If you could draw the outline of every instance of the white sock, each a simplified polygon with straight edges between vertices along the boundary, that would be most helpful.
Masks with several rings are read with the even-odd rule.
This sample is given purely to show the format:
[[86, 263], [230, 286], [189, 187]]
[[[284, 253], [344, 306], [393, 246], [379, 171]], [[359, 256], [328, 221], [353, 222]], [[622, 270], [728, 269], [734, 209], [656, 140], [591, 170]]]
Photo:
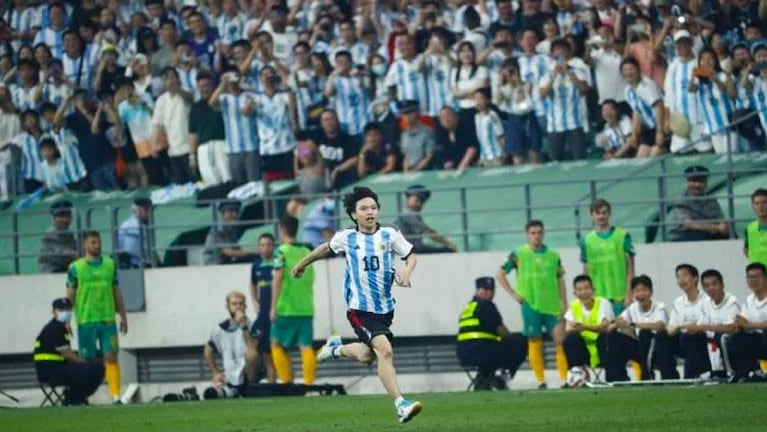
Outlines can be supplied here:
[[396, 408], [400, 404], [405, 399], [401, 396], [400, 396], [396, 398], [394, 402]]

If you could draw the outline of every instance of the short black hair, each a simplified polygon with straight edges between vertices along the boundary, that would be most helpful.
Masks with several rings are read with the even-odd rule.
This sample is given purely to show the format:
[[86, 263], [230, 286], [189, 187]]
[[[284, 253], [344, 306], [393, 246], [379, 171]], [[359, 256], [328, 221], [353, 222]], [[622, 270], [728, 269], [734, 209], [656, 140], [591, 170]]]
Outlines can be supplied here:
[[196, 80], [198, 82], [204, 79], [205, 79], [213, 80], [213, 76], [210, 73], [202, 71], [197, 75]]
[[380, 133], [383, 133], [381, 128], [379, 124], [376, 122], [369, 122], [364, 126], [363, 131], [363, 135], [365, 135], [369, 132], [374, 131], [376, 131]]
[[298, 41], [292, 46], [291, 51], [293, 51], [298, 47], [303, 47], [309, 52], [311, 51], [311, 47], [307, 42], [303, 41]]
[[345, 57], [350, 60], [352, 59], [352, 56], [350, 51], [346, 50], [340, 50], [335, 53], [334, 58], [337, 59], [340, 57]]
[[557, 38], [552, 41], [550, 45], [550, 50], [553, 54], [553, 51], [557, 48], [561, 48], [566, 50], [570, 53], [573, 49], [573, 48], [568, 40], [564, 38]]
[[54, 104], [46, 101], [46, 102], [42, 103], [39, 108], [39, 113], [43, 113], [51, 111], [56, 112], [58, 107]]
[[287, 215], [282, 217], [279, 221], [279, 225], [289, 236], [294, 237], [297, 235], [299, 223], [298, 219], [292, 216]]
[[539, 227], [544, 230], [544, 225], [542, 221], [540, 220], [535, 219], [528, 222], [525, 226], [525, 231], [529, 230], [532, 227]]
[[638, 69], [639, 69], [639, 64], [637, 60], [632, 56], [630, 56], [623, 58], [623, 59], [620, 63], [620, 69], [621, 71], [626, 64], [630, 64], [634, 66]]
[[259, 242], [262, 239], [268, 239], [272, 241], [273, 243], [275, 240], [275, 238], [273, 234], [269, 233], [262, 233], [258, 238]]
[[609, 105], [613, 105], [617, 110], [618, 106], [618, 102], [614, 99], [605, 99], [601, 104], [601, 106]]
[[653, 283], [650, 277], [644, 274], [640, 275], [632, 278], [630, 284], [632, 292], [637, 286], [642, 285], [648, 288], [653, 293]]
[[573, 280], [573, 286], [574, 286], [580, 282], [588, 281], [590, 285], [591, 285], [593, 290], [593, 282], [590, 276], [586, 274], [581, 274], [576, 276]]
[[100, 238], [101, 237], [99, 231], [95, 230], [85, 230], [82, 234], [82, 239], [85, 240], [91, 237], [96, 237]]
[[350, 192], [344, 195], [343, 199], [344, 207], [349, 217], [354, 220], [352, 216], [356, 209], [356, 204], [361, 200], [367, 198], [372, 198], [380, 208], [380, 205], [378, 195], [369, 188], [360, 186], [356, 187]]
[[693, 265], [688, 263], [683, 263], [678, 265], [677, 265], [675, 270], [675, 274], [679, 272], [681, 270], [686, 270], [694, 277], [699, 277], [699, 272], [697, 268]]
[[766, 267], [763, 263], [757, 262], [752, 262], [746, 266], [746, 274], [750, 271], [755, 269], [761, 271], [762, 275], [767, 275], [767, 265]]
[[298, 141], [306, 141], [313, 140], [314, 135], [311, 131], [307, 130], [300, 130], [296, 132], [295, 136], [295, 140]]
[[757, 188], [751, 195], [751, 201], [753, 202], [756, 197], [760, 196], [767, 197], [767, 189], [763, 188]]
[[702, 281], [707, 278], [712, 278], [710, 277], [716, 278], [719, 282], [723, 284], [724, 283], [722, 274], [717, 270], [715, 269], [706, 269], [701, 275], [701, 281]]

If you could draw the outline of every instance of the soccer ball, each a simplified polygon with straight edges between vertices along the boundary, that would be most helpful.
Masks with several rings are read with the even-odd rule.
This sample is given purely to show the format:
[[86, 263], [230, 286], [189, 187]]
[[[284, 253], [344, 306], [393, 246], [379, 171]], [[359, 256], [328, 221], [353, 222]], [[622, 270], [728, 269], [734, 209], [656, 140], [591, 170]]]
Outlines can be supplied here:
[[567, 383], [568, 387], [573, 388], [577, 388], [582, 386], [586, 383], [591, 381], [592, 374], [588, 367], [576, 366], [569, 369], [567, 375]]

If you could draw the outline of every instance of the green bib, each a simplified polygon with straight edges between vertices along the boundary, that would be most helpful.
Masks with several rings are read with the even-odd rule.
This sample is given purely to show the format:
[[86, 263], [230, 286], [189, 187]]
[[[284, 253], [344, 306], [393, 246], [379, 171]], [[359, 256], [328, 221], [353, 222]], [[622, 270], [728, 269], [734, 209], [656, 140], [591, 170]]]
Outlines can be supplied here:
[[[595, 297], [590, 313], [585, 318], [583, 314], [582, 303], [577, 298], [572, 302], [570, 307], [574, 317], [574, 321], [581, 324], [590, 325], [600, 325], [599, 318], [600, 303], [604, 300], [600, 297]], [[580, 332], [581, 335], [585, 343], [590, 355], [590, 363], [591, 367], [599, 366], [600, 360], [596, 343], [599, 333], [587, 330], [585, 330]]]
[[109, 257], [103, 256], [101, 263], [90, 263], [83, 257], [71, 263], [76, 273], [77, 284], [74, 311], [77, 323], [82, 324], [115, 321], [116, 308], [113, 288], [116, 270], [114, 261]]
[[596, 231], [592, 231], [585, 237], [585, 251], [589, 274], [593, 282], [596, 295], [612, 300], [623, 300], [625, 296], [627, 283], [627, 261], [624, 246], [627, 232], [621, 228], [615, 228], [609, 237], [605, 238], [600, 237]]
[[277, 301], [277, 314], [280, 316], [313, 316], [314, 312], [313, 303], [313, 292], [314, 274], [313, 267], [308, 267], [305, 271], [301, 278], [297, 279], [291, 275], [291, 271], [301, 260], [311, 252], [307, 247], [294, 244], [281, 244], [275, 252], [275, 268], [283, 268], [283, 279], [279, 297]]
[[758, 220], [751, 223], [747, 226], [748, 256], [749, 263], [758, 262], [767, 265], [767, 231], [760, 231], [759, 227], [760, 225]]
[[557, 315], [561, 313], [561, 301], [559, 287], [560, 255], [554, 250], [544, 246], [540, 251], [533, 251], [528, 244], [518, 248], [515, 252], [517, 259], [517, 292], [534, 311], [545, 314]]

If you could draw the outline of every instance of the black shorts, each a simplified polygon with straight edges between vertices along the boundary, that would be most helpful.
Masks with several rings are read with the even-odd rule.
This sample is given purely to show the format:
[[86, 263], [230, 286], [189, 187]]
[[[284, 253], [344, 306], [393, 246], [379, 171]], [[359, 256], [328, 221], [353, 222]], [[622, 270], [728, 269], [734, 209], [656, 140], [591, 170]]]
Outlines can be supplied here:
[[392, 324], [394, 312], [392, 311], [386, 314], [379, 314], [351, 309], [347, 311], [347, 318], [359, 339], [364, 343], [372, 348], [372, 339], [377, 336], [382, 335], [386, 336], [391, 343], [393, 335], [389, 328]]
[[638, 144], [643, 145], [654, 146], [656, 139], [656, 128], [651, 129], [643, 128], [642, 132], [638, 138]]
[[274, 177], [272, 178], [267, 178], [268, 181], [286, 178], [287, 175], [293, 173], [293, 160], [294, 158], [292, 150], [291, 152], [287, 152], [273, 155], [262, 155], [261, 160], [262, 171], [266, 177]]
[[252, 325], [250, 332], [252, 338], [256, 339], [258, 341], [257, 346], [257, 352], [264, 354], [271, 354], [271, 346], [270, 335], [271, 323], [267, 320], [256, 320]]

